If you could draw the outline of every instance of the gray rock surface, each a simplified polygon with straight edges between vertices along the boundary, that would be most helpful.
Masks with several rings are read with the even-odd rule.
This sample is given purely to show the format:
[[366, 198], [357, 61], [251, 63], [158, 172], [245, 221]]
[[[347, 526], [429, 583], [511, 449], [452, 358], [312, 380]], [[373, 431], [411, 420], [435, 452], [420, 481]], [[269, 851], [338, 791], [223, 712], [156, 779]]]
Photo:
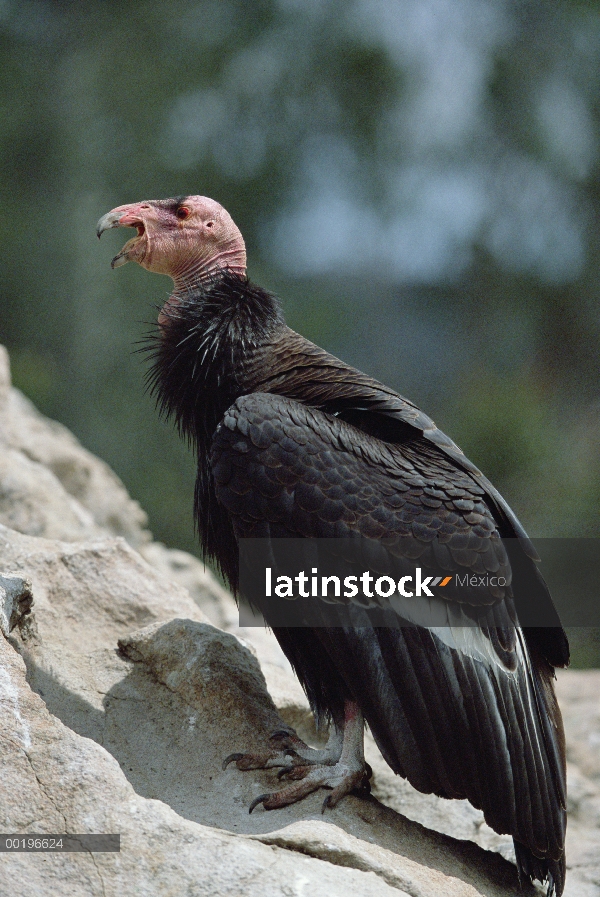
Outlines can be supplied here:
[[[75, 853], [56, 855], [0, 854], [0, 896], [5, 897], [39, 897], [46, 895], [66, 897], [120, 897], [124, 894], [204, 897], [223, 895], [256, 897], [297, 894], [340, 895], [352, 891], [370, 896], [402, 894], [374, 871], [340, 867], [287, 848], [266, 844], [185, 819], [161, 800], [148, 799], [137, 794], [110, 753], [92, 740], [80, 736], [59, 721], [27, 684], [25, 663], [4, 638], [0, 637], [0, 766], [4, 786], [0, 791], [0, 822], [3, 831], [47, 833], [76, 832], [121, 833], [120, 853]], [[453, 892], [459, 894], [477, 894], [473, 889]]]
[[87, 451], [65, 427], [40, 415], [28, 399], [10, 385], [10, 372], [6, 350], [0, 346], [0, 445], [2, 449], [2, 464], [0, 468], [0, 522], [28, 534], [70, 540], [108, 533], [125, 537], [132, 544], [137, 546], [152, 539], [146, 528], [147, 518], [139, 505], [129, 497], [122, 483], [107, 465]]
[[586, 671], [560, 671], [558, 678], [558, 695], [563, 714], [567, 739], [568, 781], [568, 811], [567, 852], [569, 873], [565, 893], [569, 897], [598, 897], [600, 893], [600, 670]]
[[29, 580], [14, 574], [0, 574], [0, 630], [6, 638], [31, 610], [33, 602], [33, 596]]
[[[0, 825], [3, 832], [121, 832], [120, 854], [0, 855], [0, 895], [222, 895], [347, 895], [349, 888], [362, 895], [499, 895], [519, 893], [509, 838], [497, 836], [469, 804], [420, 794], [392, 774], [367, 735], [367, 756], [374, 770], [373, 793], [367, 800], [350, 795], [334, 810], [321, 816], [322, 792], [277, 812], [246, 811], [254, 796], [278, 786], [275, 771], [221, 769], [222, 758], [234, 750], [261, 749], [273, 728], [291, 724], [306, 738], [318, 743], [305, 697], [272, 635], [261, 628], [240, 629], [234, 601], [197, 559], [151, 541], [144, 515], [109, 468], [82, 448], [66, 429], [45, 419], [10, 386], [7, 360], [0, 347], [0, 768]], [[598, 897], [600, 888], [600, 672], [562, 674], [558, 682], [567, 726], [570, 765], [569, 896]]]

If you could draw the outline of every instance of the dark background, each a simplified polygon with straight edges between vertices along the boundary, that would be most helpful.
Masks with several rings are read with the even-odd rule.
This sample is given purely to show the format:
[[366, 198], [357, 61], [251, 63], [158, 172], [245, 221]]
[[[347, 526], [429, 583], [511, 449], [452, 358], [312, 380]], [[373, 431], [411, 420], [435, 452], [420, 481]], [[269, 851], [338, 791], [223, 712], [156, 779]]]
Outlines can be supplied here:
[[[600, 257], [600, 3], [547, 0], [218, 0], [161, 2], [0, 0], [0, 233], [3, 262], [0, 278], [0, 337], [11, 353], [14, 381], [46, 414], [68, 425], [86, 446], [109, 462], [150, 515], [151, 530], [166, 544], [196, 551], [192, 521], [193, 459], [168, 425], [160, 423], [143, 385], [144, 361], [132, 351], [167, 294], [170, 283], [131, 265], [112, 273], [108, 262], [125, 241], [120, 231], [95, 241], [95, 222], [108, 210], [123, 203], [189, 193], [211, 195], [228, 209], [246, 237], [251, 278], [281, 295], [290, 326], [417, 401], [500, 488], [533, 536], [600, 536], [600, 484], [598, 368]], [[573, 632], [577, 663], [600, 665], [599, 632]]]

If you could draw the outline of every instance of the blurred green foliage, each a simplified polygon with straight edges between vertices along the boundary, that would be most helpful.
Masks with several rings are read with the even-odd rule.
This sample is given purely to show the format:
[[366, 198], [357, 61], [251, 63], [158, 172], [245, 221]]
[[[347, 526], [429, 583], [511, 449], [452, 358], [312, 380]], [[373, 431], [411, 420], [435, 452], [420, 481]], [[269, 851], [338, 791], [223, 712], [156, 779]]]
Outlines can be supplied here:
[[[170, 285], [133, 266], [111, 273], [108, 262], [121, 245], [121, 233], [96, 244], [93, 226], [102, 213], [124, 202], [189, 193], [211, 195], [229, 209], [247, 239], [251, 277], [281, 295], [290, 325], [406, 394], [428, 411], [497, 484], [533, 536], [599, 536], [600, 485], [598, 374], [600, 258], [600, 4], [541, 0], [234, 0], [167, 0], [163, 2], [1, 0], [0, 5], [0, 231], [4, 263], [0, 272], [0, 339], [10, 349], [14, 380], [45, 414], [61, 420], [114, 468], [148, 512], [157, 539], [195, 552], [191, 504], [195, 466], [187, 448], [157, 416], [144, 388], [144, 361], [133, 350], [151, 325]], [[599, 635], [575, 633], [575, 662], [600, 665]]]

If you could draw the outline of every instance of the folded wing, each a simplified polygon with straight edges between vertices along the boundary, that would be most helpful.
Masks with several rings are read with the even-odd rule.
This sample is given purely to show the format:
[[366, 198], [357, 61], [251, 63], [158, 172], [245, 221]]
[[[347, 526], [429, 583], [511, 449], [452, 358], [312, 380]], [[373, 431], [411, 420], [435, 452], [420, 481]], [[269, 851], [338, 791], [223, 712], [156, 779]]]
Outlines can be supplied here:
[[[439, 600], [450, 609], [449, 626], [370, 626], [366, 609], [355, 608], [351, 626], [275, 630], [317, 711], [337, 714], [344, 695], [357, 701], [388, 764], [420, 791], [455, 798], [468, 798], [497, 832], [513, 834], [521, 869], [527, 874], [548, 871], [559, 890], [564, 877], [565, 785], [563, 732], [552, 688], [553, 668], [534, 636], [528, 645], [527, 632], [512, 624], [519, 601], [546, 600], [547, 591], [530, 557], [520, 549], [506, 552], [500, 536], [497, 506], [481, 482], [434, 443], [416, 437], [394, 446], [335, 416], [276, 395], [257, 393], [238, 399], [227, 412], [213, 440], [212, 471], [218, 498], [232, 519], [236, 537], [357, 539], [371, 541], [394, 577], [418, 563], [428, 570], [480, 574], [502, 571], [505, 586], [445, 592]], [[495, 625], [458, 626], [462, 613], [490, 612]], [[386, 611], [404, 619], [407, 608], [390, 602]]]

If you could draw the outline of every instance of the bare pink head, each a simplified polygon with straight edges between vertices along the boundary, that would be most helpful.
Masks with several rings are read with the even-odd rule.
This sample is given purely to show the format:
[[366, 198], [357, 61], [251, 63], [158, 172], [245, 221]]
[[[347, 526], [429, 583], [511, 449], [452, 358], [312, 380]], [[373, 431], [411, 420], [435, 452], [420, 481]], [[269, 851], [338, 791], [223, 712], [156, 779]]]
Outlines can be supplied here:
[[203, 196], [187, 196], [170, 199], [145, 201], [117, 207], [102, 217], [98, 223], [97, 232], [99, 238], [106, 229], [120, 227], [136, 227], [137, 236], [128, 241], [112, 261], [113, 268], [133, 260], [149, 271], [170, 276], [174, 280], [176, 294], [193, 288], [194, 284], [224, 267], [242, 275], [246, 273], [246, 253], [243, 237], [228, 212], [218, 202]]

